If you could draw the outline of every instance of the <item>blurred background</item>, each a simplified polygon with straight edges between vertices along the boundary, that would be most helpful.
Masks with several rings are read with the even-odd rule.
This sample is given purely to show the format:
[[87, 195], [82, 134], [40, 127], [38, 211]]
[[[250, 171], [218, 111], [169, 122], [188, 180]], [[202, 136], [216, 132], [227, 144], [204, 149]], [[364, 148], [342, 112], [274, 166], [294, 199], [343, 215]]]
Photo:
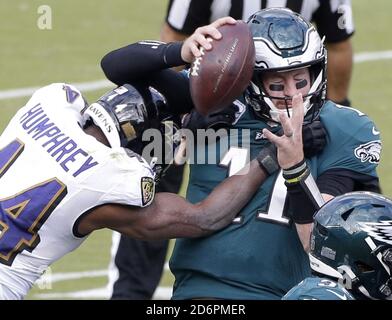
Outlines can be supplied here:
[[[66, 82], [74, 84], [83, 92], [88, 101], [93, 101], [113, 86], [104, 77], [99, 64], [103, 55], [109, 51], [138, 40], [147, 39], [158, 39], [168, 1], [156, 0], [143, 1], [129, 0], [86, 0], [82, 1], [70, 0], [0, 0], [0, 25], [1, 33], [0, 58], [0, 133], [17, 109], [24, 105], [36, 88], [54, 82]], [[392, 164], [389, 160], [392, 156], [392, 118], [392, 38], [390, 34], [392, 27], [391, 15], [392, 9], [392, 2], [387, 0], [378, 0], [371, 2], [364, 0], [352, 0], [352, 7], [356, 32], [352, 39], [355, 53], [354, 68], [349, 97], [352, 102], [352, 106], [368, 114], [375, 122], [381, 133], [383, 144], [382, 158], [379, 170], [383, 192], [388, 196], [392, 197]], [[104, 299], [108, 296], [105, 288], [107, 281], [106, 272], [109, 261], [111, 240], [111, 231], [101, 231], [93, 234], [81, 247], [52, 266], [47, 275], [48, 281], [44, 280], [32, 290], [26, 299]], [[170, 298], [173, 278], [167, 267], [155, 297], [161, 299]], [[48, 13], [51, 18], [44, 20]]]

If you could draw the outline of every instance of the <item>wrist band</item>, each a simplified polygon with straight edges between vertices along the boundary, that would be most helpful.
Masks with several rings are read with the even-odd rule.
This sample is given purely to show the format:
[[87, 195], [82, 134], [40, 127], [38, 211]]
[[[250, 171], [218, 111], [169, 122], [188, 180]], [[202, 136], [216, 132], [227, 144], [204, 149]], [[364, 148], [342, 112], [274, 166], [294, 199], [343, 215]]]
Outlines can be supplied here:
[[307, 164], [304, 158], [302, 161], [301, 161], [297, 164], [289, 168], [285, 169], [283, 169], [283, 176], [287, 183], [296, 183], [307, 177], [307, 172], [309, 172]]
[[291, 178], [287, 178], [285, 175], [285, 173], [283, 173], [283, 176], [285, 179], [286, 184], [293, 184], [298, 183], [304, 180], [309, 176], [310, 172], [305, 163], [305, 170], [302, 170], [304, 171], [299, 174], [301, 175]]
[[296, 175], [303, 171], [306, 167], [306, 162], [304, 158], [302, 161], [301, 161], [297, 164], [289, 168], [285, 169], [283, 169], [283, 173], [289, 176], [294, 175]]
[[270, 175], [280, 169], [277, 159], [276, 152], [276, 147], [272, 144], [263, 147], [261, 151], [259, 153], [256, 158], [258, 162], [260, 167], [264, 170], [267, 175]]

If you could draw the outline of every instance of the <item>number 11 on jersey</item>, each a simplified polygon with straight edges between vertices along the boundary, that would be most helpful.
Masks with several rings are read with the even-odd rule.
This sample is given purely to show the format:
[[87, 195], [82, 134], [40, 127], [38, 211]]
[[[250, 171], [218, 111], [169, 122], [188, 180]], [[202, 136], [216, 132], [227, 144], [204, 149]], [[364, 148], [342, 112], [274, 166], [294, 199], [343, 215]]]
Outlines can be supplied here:
[[[288, 225], [290, 221], [289, 218], [285, 217], [285, 204], [287, 197], [287, 191], [281, 171], [280, 171], [274, 184], [272, 194], [268, 203], [266, 212], [258, 211], [257, 216], [258, 219], [265, 220], [272, 222]], [[228, 176], [232, 176], [242, 169], [248, 163], [249, 153], [247, 149], [235, 147], [231, 147], [223, 157], [219, 165], [228, 168]], [[237, 217], [233, 219], [233, 223], [241, 223], [243, 218], [240, 214]]]

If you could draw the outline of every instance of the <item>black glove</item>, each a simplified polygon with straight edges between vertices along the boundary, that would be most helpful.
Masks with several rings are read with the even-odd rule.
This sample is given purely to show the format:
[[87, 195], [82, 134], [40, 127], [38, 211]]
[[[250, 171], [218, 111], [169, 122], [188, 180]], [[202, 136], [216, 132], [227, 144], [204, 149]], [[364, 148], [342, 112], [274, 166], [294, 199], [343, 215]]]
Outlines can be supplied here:
[[[303, 124], [302, 131], [303, 149], [305, 158], [310, 158], [321, 152], [324, 148], [327, 142], [326, 137], [327, 135], [324, 126], [320, 120], [314, 120], [314, 121]], [[272, 132], [279, 136], [283, 136], [283, 130], [280, 126], [278, 132]]]
[[311, 122], [304, 124], [302, 130], [303, 146], [305, 158], [310, 158], [321, 152], [324, 148], [327, 142], [326, 137], [327, 135], [324, 126], [320, 120], [315, 120]]
[[235, 114], [239, 109], [233, 104], [219, 112], [213, 113], [207, 116], [203, 116], [194, 109], [189, 113], [184, 116], [182, 120], [182, 127], [190, 130], [195, 133], [197, 129], [209, 129], [211, 128], [216, 130], [227, 127], [231, 126], [235, 119]]

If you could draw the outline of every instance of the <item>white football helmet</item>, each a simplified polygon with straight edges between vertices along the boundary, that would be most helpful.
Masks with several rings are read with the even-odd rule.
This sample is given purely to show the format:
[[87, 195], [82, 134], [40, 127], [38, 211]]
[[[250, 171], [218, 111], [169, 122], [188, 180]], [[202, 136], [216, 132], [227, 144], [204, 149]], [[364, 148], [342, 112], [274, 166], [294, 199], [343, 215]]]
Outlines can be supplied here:
[[[268, 121], [279, 122], [279, 111], [274, 104], [271, 99], [278, 99], [285, 100], [288, 114], [290, 113], [287, 102], [291, 97], [284, 98], [269, 96], [263, 86], [262, 77], [267, 72], [281, 72], [308, 67], [310, 72], [311, 86], [309, 93], [303, 97], [305, 113], [311, 114], [310, 120], [315, 118], [325, 99], [326, 91], [326, 76], [327, 54], [323, 42], [312, 24], [306, 21], [298, 14], [286, 8], [269, 8], [257, 12], [249, 18], [248, 23], [254, 39], [256, 54], [256, 63], [252, 80], [245, 93], [246, 100], [253, 108], [258, 116]], [[312, 113], [308, 111], [313, 108]]]

